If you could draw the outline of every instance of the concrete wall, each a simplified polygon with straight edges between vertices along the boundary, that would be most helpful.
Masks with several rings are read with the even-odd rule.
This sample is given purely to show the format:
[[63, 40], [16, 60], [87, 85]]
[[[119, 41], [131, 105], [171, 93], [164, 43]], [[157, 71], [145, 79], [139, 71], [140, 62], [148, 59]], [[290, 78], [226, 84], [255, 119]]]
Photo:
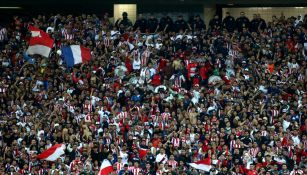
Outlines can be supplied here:
[[137, 5], [135, 4], [114, 4], [114, 23], [118, 18], [122, 18], [122, 14], [123, 12], [127, 12], [128, 13], [128, 17], [132, 22], [133, 24], [136, 20], [137, 16]]
[[232, 16], [236, 17], [235, 18], [239, 17], [240, 13], [241, 12], [245, 12], [245, 15], [251, 20], [253, 16], [253, 14], [260, 14], [263, 19], [267, 22], [273, 21], [272, 20], [272, 16], [275, 15], [279, 18], [281, 16], [282, 12], [286, 18], [293, 16], [296, 17], [299, 15], [303, 16], [302, 17], [306, 14], [307, 14], [307, 7], [247, 7], [245, 8], [224, 8], [222, 9], [223, 13], [223, 18], [225, 17], [225, 13], [228, 12], [230, 12]]
[[204, 13], [203, 11], [204, 15], [204, 21], [207, 27], [208, 28], [210, 20], [213, 18], [216, 13], [216, 6], [214, 5], [210, 5], [212, 6], [204, 6]]

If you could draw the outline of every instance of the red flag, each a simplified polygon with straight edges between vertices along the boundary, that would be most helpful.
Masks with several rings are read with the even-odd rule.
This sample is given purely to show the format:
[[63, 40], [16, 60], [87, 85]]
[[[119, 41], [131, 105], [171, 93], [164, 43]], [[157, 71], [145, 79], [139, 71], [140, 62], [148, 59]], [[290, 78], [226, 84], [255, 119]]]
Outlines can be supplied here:
[[104, 159], [101, 165], [100, 171], [99, 171], [98, 175], [108, 175], [112, 172], [114, 171], [112, 166], [109, 160], [105, 159]]
[[35, 157], [38, 159], [40, 159], [50, 161], [56, 161], [59, 157], [65, 153], [64, 151], [65, 149], [65, 145], [63, 144], [57, 144], [53, 146], [46, 150], [40, 154]]
[[140, 159], [141, 159], [147, 155], [147, 149], [141, 148], [139, 148], [139, 155]]
[[201, 170], [208, 172], [209, 172], [212, 166], [211, 165], [211, 160], [210, 158], [206, 158], [204, 159], [193, 163], [189, 163], [189, 165], [196, 169]]
[[41, 55], [45, 57], [49, 57], [49, 54], [53, 46], [54, 42], [54, 41], [48, 34], [41, 30], [31, 25], [30, 24], [29, 29], [31, 32], [31, 37], [29, 43], [29, 47], [27, 50], [27, 54], [31, 55], [36, 54], [37, 54]]

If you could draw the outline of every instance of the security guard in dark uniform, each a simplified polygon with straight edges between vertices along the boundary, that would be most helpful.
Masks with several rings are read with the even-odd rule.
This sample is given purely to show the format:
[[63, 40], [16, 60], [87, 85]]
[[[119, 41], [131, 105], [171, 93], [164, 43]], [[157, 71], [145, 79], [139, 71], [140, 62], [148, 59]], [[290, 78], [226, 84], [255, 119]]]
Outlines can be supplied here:
[[229, 12], [226, 12], [226, 16], [223, 20], [223, 28], [224, 28], [229, 32], [234, 32], [236, 25], [235, 18], [232, 16], [231, 16]]
[[158, 18], [156, 18], [152, 15], [151, 14], [148, 20], [148, 22], [147, 29], [148, 29], [150, 33], [155, 33], [157, 30], [159, 23], [157, 19]]
[[240, 16], [241, 17], [237, 18], [236, 23], [237, 28], [239, 32], [242, 32], [243, 30], [243, 28], [247, 28], [248, 30], [250, 23], [250, 22], [248, 18], [246, 17], [244, 12], [242, 12], [241, 11]]
[[178, 33], [181, 29], [182, 30], [185, 31], [188, 27], [186, 21], [184, 20], [182, 15], [178, 16], [178, 17], [174, 24], [174, 31]]
[[169, 16], [165, 15], [160, 19], [159, 27], [159, 31], [163, 31], [168, 32], [172, 30], [173, 26], [173, 22], [171, 18]]
[[145, 31], [147, 27], [147, 21], [143, 16], [142, 14], [139, 14], [139, 16], [135, 23], [133, 29], [134, 27], [134, 30], [138, 29], [142, 32], [140, 33], [145, 33]]

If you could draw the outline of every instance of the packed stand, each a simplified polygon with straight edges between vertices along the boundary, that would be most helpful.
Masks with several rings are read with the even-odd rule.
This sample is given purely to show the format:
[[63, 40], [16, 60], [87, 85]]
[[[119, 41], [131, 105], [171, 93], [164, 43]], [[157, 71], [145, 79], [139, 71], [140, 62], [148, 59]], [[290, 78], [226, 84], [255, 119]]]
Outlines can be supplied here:
[[[199, 175], [205, 174], [216, 175], [270, 175], [303, 174], [307, 173], [307, 142], [306, 97], [307, 17], [289, 18], [272, 16], [272, 22], [266, 22], [256, 13], [251, 21], [242, 12], [240, 17], [236, 19], [227, 13], [223, 21], [216, 15], [207, 27], [198, 15], [186, 21], [180, 15], [176, 21], [167, 16], [157, 19], [151, 15], [147, 20], [141, 14], [133, 26], [126, 13], [113, 26], [106, 13], [101, 19], [94, 15], [61, 16], [14, 17], [12, 23], [0, 26], [0, 74], [1, 78], [0, 91], [0, 174], [44, 175], [55, 174], [98, 174], [103, 159], [108, 159], [112, 164], [115, 171], [110, 174], [119, 175]], [[49, 58], [25, 54], [31, 34], [27, 30], [29, 23], [47, 32], [56, 41]], [[69, 67], [63, 62], [60, 50], [64, 45], [79, 44], [90, 48], [92, 57], [90, 62]], [[57, 143], [65, 143], [65, 153], [55, 162], [40, 160], [35, 157]], [[207, 172], [192, 167], [188, 164], [210, 158], [211, 170]]]

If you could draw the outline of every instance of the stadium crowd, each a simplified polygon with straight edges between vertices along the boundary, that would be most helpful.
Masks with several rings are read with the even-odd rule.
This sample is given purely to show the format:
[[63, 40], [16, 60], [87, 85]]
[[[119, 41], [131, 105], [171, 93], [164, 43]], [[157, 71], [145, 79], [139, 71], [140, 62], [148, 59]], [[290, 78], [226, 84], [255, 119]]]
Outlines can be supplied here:
[[[273, 16], [270, 22], [266, 22], [257, 13], [250, 21], [242, 12], [240, 17], [236, 19], [228, 13], [222, 21], [217, 15], [206, 26], [200, 16], [196, 16], [186, 21], [180, 15], [176, 21], [167, 16], [157, 19], [152, 15], [147, 19], [141, 15], [133, 25], [126, 12], [113, 26], [106, 13], [101, 19], [95, 15], [64, 15], [27, 17], [15, 16], [10, 24], [0, 26], [0, 149], [0, 174], [43, 175], [90, 175], [98, 173], [102, 160], [107, 159], [112, 163], [114, 170], [113, 175], [267, 175], [307, 174], [307, 168], [306, 69], [307, 47], [307, 16], [286, 18]], [[30, 23], [50, 34], [55, 43], [49, 58], [26, 54], [30, 34], [27, 28]], [[69, 68], [62, 59], [61, 47], [73, 44], [82, 45], [91, 49], [92, 61]], [[35, 156], [58, 142], [66, 145], [65, 153], [55, 162], [39, 160]], [[211, 158], [211, 171], [207, 172], [193, 168], [189, 164], [206, 158]]]

